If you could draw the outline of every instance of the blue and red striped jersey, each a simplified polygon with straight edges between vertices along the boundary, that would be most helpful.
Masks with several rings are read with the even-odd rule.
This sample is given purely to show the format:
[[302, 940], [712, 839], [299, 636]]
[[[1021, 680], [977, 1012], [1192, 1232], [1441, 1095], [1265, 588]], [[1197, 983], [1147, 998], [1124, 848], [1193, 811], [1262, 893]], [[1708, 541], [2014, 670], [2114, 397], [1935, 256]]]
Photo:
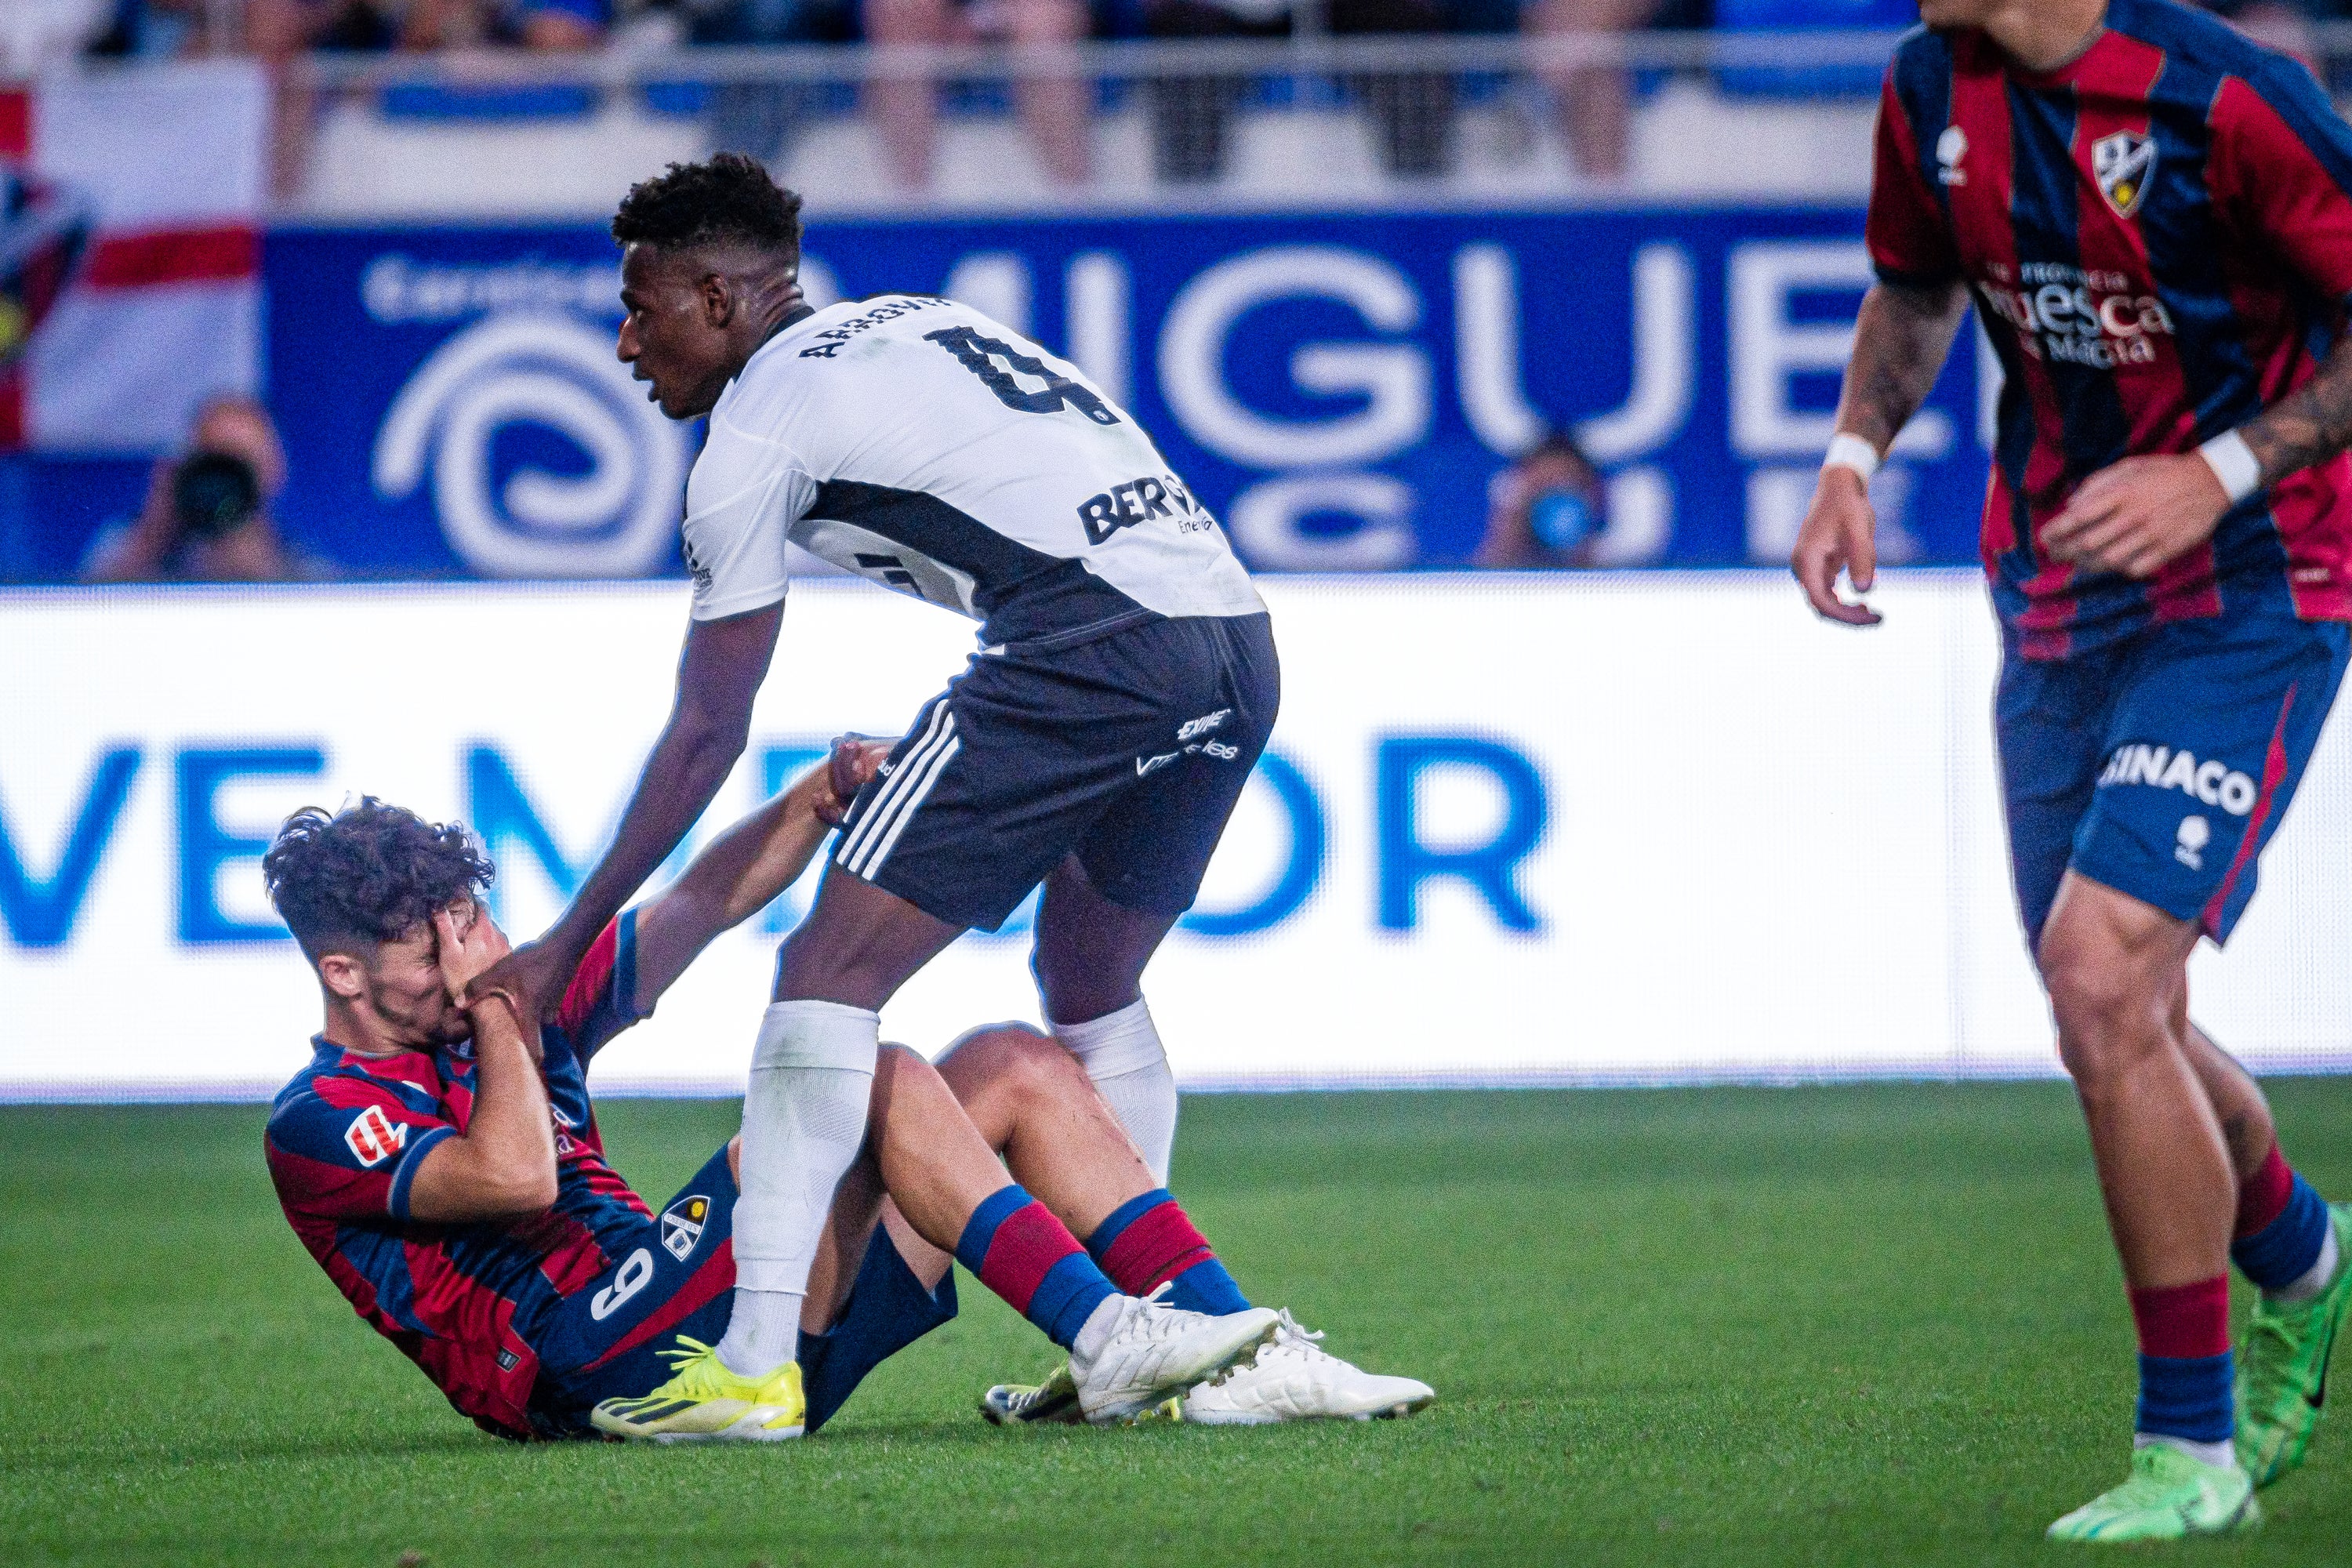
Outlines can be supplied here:
[[2352, 460], [2340, 456], [2287, 479], [2230, 510], [2211, 540], [2144, 584], [2044, 559], [2037, 539], [2084, 479], [2129, 455], [2180, 453], [2242, 424], [2309, 380], [2344, 327], [2352, 279], [2352, 134], [2305, 68], [2212, 18], [2166, 0], [2112, 0], [2104, 30], [2076, 61], [2045, 75], [2025, 71], [1979, 31], [1916, 32], [1900, 46], [1882, 94], [1867, 238], [1877, 274], [1889, 283], [1966, 283], [2005, 369], [1981, 551], [1999, 610], [2025, 658], [2058, 658], [2109, 641], [2154, 621], [2211, 616], [2267, 605], [2312, 619], [2352, 619]]
[[542, 1028], [543, 1074], [553, 1116], [559, 1179], [557, 1202], [545, 1214], [520, 1223], [430, 1224], [411, 1218], [408, 1193], [425, 1155], [439, 1142], [465, 1131], [473, 1105], [475, 1068], [470, 1045], [385, 1057], [362, 1055], [317, 1037], [312, 1059], [277, 1097], [265, 1135], [266, 1160], [284, 1212], [301, 1241], [362, 1318], [416, 1363], [458, 1410], [501, 1435], [528, 1436], [544, 1336], [559, 1302], [608, 1268], [622, 1237], [645, 1226], [649, 1210], [605, 1161], [585, 1083], [585, 1065], [611, 1037], [650, 1013], [635, 998], [635, 911], [604, 929], [568, 989], [555, 1023]]

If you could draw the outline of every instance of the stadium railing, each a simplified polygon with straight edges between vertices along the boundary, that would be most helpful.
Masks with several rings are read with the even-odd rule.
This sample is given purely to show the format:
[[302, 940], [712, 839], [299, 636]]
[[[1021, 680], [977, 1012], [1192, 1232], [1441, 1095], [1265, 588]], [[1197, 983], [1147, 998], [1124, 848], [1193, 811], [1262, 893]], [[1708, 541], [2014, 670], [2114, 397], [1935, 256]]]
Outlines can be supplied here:
[[[708, 145], [744, 145], [787, 171], [795, 155], [845, 161], [836, 142], [864, 121], [877, 84], [931, 81], [946, 136], [981, 121], [1014, 120], [1024, 90], [1038, 83], [1081, 83], [1097, 154], [1092, 193], [1213, 187], [1255, 159], [1289, 158], [1293, 166], [1247, 183], [1282, 195], [1286, 178], [1310, 191], [1322, 172], [1302, 166], [1297, 147], [1273, 153], [1240, 128], [1309, 120], [1354, 122], [1370, 179], [1409, 188], [1483, 161], [1502, 176], [1538, 154], [1566, 170], [1578, 161], [1559, 142], [1554, 104], [1580, 79], [1616, 73], [1643, 102], [1675, 85], [1721, 101], [1794, 108], [1828, 103], [1864, 113], [1898, 34], [1890, 31], [1778, 30], [1744, 32], [1338, 37], [1307, 32], [1287, 39], [1136, 39], [1051, 46], [909, 46], [643, 47], [626, 38], [590, 54], [310, 55], [293, 64], [288, 85], [310, 98], [309, 123], [337, 127], [346, 142], [464, 126], [537, 127], [551, 134], [624, 123]], [[1737, 163], [1773, 153], [1736, 138], [1683, 153]], [[887, 185], [893, 174], [869, 149], [848, 158]]]

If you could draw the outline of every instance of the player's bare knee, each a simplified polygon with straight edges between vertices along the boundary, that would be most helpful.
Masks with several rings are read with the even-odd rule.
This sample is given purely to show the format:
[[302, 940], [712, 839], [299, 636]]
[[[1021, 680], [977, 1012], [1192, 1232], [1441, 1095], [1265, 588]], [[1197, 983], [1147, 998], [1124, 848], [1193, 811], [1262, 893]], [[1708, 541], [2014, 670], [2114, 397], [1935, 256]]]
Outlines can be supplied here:
[[887, 1114], [893, 1100], [912, 1095], [920, 1098], [927, 1090], [945, 1099], [954, 1099], [952, 1090], [944, 1085], [940, 1071], [921, 1054], [902, 1044], [885, 1042], [878, 1047], [870, 1113], [877, 1123]]
[[2077, 927], [2053, 927], [2044, 937], [2040, 956], [2042, 973], [2057, 1024], [2061, 1060], [2078, 1085], [2088, 1091], [2138, 1065], [2145, 1058], [2169, 1048], [2164, 1018], [2167, 1005], [2159, 983], [2121, 948]]
[[1076, 1090], [1089, 1085], [1083, 1068], [1066, 1048], [1048, 1036], [1026, 1031], [1003, 1040], [1008, 1091], [1018, 1097], [1023, 1105], [1039, 1107], [1060, 1103]]
[[1048, 1076], [1057, 1066], [1076, 1070], [1076, 1064], [1055, 1040], [1024, 1024], [1008, 1022], [976, 1029], [959, 1038], [935, 1066], [971, 1119], [993, 1143], [1001, 1145], [1050, 1083]]

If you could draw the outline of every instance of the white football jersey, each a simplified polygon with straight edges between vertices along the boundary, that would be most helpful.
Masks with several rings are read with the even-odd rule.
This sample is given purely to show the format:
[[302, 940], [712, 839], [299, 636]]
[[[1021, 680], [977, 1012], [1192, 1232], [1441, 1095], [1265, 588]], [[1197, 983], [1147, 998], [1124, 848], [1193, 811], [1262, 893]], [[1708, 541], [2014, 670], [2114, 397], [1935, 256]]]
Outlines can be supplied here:
[[981, 620], [984, 642], [1077, 641], [1147, 617], [1249, 616], [1265, 608], [1217, 522], [1183, 485], [1138, 424], [1071, 364], [966, 306], [931, 296], [890, 295], [831, 306], [783, 329], [761, 346], [718, 401], [688, 486], [683, 536], [698, 620], [743, 614], [785, 598], [787, 540], [841, 568]]

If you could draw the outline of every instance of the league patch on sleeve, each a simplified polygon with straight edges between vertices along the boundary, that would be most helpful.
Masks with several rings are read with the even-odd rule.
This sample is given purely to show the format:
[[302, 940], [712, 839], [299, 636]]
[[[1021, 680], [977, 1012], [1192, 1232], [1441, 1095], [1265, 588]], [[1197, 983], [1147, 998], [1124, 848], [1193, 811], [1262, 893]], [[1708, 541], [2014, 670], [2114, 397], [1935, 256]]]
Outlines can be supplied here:
[[409, 1129], [405, 1125], [393, 1122], [380, 1105], [369, 1105], [361, 1110], [347, 1128], [343, 1135], [345, 1143], [363, 1166], [372, 1167], [392, 1157], [404, 1147]]
[[698, 1194], [678, 1199], [666, 1209], [660, 1217], [660, 1233], [663, 1245], [681, 1262], [688, 1260], [698, 1245], [706, 1226], [710, 1202], [705, 1195]]

